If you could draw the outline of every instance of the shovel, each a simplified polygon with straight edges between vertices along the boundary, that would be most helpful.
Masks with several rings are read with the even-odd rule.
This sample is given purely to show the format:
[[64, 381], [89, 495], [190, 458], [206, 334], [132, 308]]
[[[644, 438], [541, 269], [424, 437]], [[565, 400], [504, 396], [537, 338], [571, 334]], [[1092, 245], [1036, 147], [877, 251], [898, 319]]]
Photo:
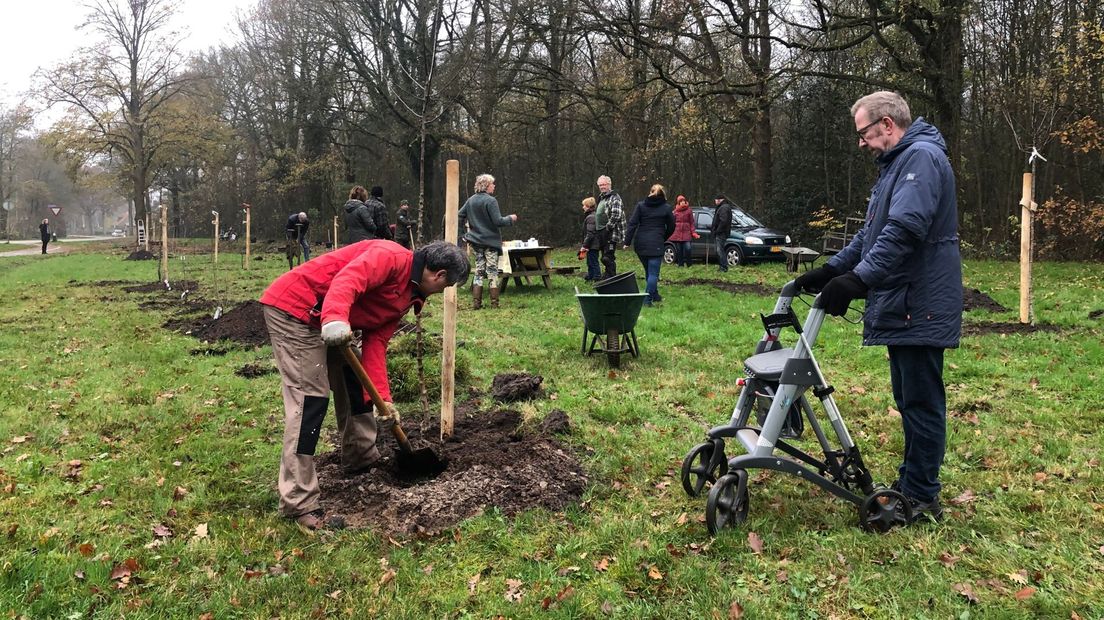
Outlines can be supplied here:
[[[397, 461], [399, 468], [407, 471], [414, 475], [433, 476], [440, 473], [445, 469], [446, 465], [431, 448], [413, 449], [396, 416], [392, 427], [392, 431], [400, 448]], [[342, 352], [347, 363], [353, 370], [363, 387], [369, 394], [377, 412], [384, 412], [389, 411], [386, 404], [364, 369], [353, 348], [349, 345], [345, 345]]]

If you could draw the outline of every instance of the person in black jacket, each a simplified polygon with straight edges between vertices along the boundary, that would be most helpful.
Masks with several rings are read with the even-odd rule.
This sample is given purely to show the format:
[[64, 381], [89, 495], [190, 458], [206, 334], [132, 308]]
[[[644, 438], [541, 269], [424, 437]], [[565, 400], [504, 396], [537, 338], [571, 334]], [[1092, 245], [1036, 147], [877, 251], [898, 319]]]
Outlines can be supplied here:
[[732, 228], [732, 204], [724, 194], [718, 194], [715, 198], [716, 209], [711, 227], [711, 231], [720, 271], [728, 272], [728, 265], [725, 247]]
[[344, 221], [346, 226], [345, 243], [350, 244], [369, 239], [375, 239], [375, 225], [372, 219], [371, 214], [365, 203], [368, 198], [367, 190], [362, 186], [357, 185], [350, 190], [349, 198], [344, 207], [345, 211]]
[[637, 204], [627, 224], [624, 249], [631, 243], [645, 269], [647, 294], [645, 305], [650, 306], [655, 302], [661, 302], [662, 298], [658, 291], [658, 282], [664, 249], [665, 240], [673, 234], [675, 227], [673, 209], [665, 197], [665, 188], [659, 184], [655, 184], [651, 188], [648, 196]]
[[578, 256], [580, 260], [585, 259], [587, 266], [587, 274], [583, 281], [596, 282], [602, 278], [601, 267], [599, 261], [600, 236], [596, 228], [596, 199], [588, 196], [582, 202], [582, 208], [584, 215], [584, 238]]
[[401, 200], [397, 216], [397, 221], [395, 241], [407, 249], [413, 249], [413, 242], [416, 230], [416, 219], [410, 208], [408, 200]]
[[289, 217], [286, 224], [285, 231], [287, 240], [298, 240], [302, 253], [304, 262], [310, 260], [310, 254], [309, 245], [307, 239], [307, 233], [309, 226], [308, 216], [304, 211], [297, 213], [292, 213]]
[[45, 217], [40, 225], [40, 236], [42, 245], [41, 254], [47, 254], [47, 246], [50, 240], [49, 221]]
[[375, 238], [382, 239], [393, 240], [394, 236], [390, 224], [386, 205], [383, 201], [383, 188], [380, 186], [375, 186], [371, 189], [370, 196], [365, 204], [371, 215], [375, 230]]

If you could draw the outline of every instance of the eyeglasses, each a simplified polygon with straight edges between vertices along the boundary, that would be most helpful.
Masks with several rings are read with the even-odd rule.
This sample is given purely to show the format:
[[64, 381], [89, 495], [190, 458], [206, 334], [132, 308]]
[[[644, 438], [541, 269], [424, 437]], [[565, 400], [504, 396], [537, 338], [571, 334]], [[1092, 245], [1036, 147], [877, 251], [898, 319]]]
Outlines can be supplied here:
[[881, 122], [885, 117], [881, 117], [865, 126], [857, 131], [859, 138], [865, 140], [865, 136], [869, 129]]

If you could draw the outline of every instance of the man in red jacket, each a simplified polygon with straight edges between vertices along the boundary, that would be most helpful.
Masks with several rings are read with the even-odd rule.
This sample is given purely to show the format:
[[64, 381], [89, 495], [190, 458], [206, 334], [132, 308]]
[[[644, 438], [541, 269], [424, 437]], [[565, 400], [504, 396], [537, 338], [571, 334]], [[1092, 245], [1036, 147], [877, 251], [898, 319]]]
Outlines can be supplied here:
[[457, 245], [441, 241], [431, 243], [413, 252], [389, 240], [365, 240], [308, 261], [276, 279], [261, 296], [266, 322], [283, 385], [285, 427], [278, 485], [280, 513], [312, 531], [326, 524], [319, 500], [320, 493], [313, 460], [331, 390], [342, 444], [342, 464], [347, 473], [365, 472], [380, 456], [376, 446], [376, 422], [370, 399], [350, 369], [344, 364], [340, 348], [353, 340], [353, 329], [361, 330], [361, 361], [390, 410], [377, 413], [382, 417], [394, 416], [386, 368], [386, 348], [402, 317], [413, 307], [418, 314], [426, 298], [466, 279], [470, 268], [466, 254]]

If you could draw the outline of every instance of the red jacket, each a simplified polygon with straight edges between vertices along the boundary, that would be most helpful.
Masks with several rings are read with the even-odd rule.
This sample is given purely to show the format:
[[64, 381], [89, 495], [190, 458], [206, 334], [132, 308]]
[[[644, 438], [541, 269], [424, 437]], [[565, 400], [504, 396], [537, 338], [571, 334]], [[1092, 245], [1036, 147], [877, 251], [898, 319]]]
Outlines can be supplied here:
[[418, 313], [424, 301], [412, 277], [420, 279], [421, 270], [415, 273], [413, 252], [393, 242], [384, 240], [366, 240], [317, 257], [280, 276], [263, 293], [260, 302], [274, 307], [315, 328], [320, 328], [321, 324], [335, 320], [348, 322], [352, 328], [362, 330], [362, 365], [385, 401], [392, 401], [386, 369], [386, 347], [401, 319], [413, 306]]
[[675, 224], [675, 231], [667, 240], [674, 242], [680, 242], [691, 241], [694, 230], [694, 217], [692, 209], [688, 207], [680, 210], [676, 208], [674, 212]]

